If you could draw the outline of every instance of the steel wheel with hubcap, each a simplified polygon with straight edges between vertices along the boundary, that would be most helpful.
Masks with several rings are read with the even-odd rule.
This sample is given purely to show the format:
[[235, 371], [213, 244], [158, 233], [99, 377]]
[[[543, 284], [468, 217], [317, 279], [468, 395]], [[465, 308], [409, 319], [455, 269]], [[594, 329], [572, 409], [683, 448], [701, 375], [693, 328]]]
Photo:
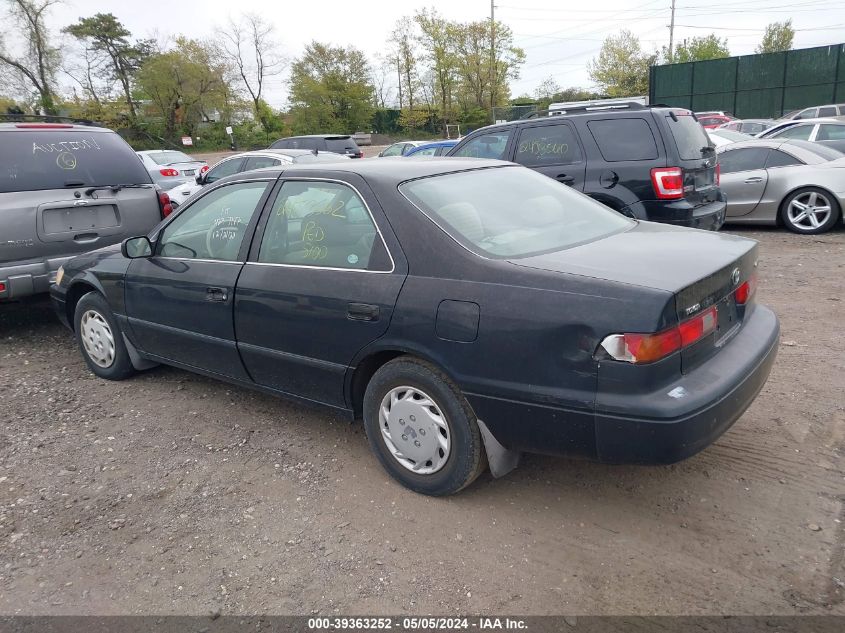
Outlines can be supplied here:
[[448, 422], [438, 406], [425, 392], [410, 386], [399, 386], [389, 391], [383, 398], [379, 411], [379, 419], [382, 436], [388, 449], [397, 462], [412, 472], [425, 475], [434, 473], [440, 470], [448, 460], [450, 452], [450, 436]]
[[114, 361], [115, 353], [114, 336], [106, 320], [96, 310], [87, 310], [82, 316], [80, 323], [81, 329], [80, 333], [82, 342], [86, 352], [93, 362], [104, 368], [110, 367]]
[[406, 487], [420, 493], [439, 496], [457, 493], [477, 478], [487, 465], [481, 435], [475, 414], [460, 389], [439, 369], [426, 361], [410, 356], [401, 356], [380, 367], [370, 379], [364, 396], [363, 409], [364, 424], [370, 446], [387, 472]]
[[782, 209], [782, 218], [787, 227], [794, 232], [814, 234], [829, 230], [838, 219], [839, 209], [837, 204], [828, 193], [814, 188], [809, 188], [794, 193], [784, 201]]

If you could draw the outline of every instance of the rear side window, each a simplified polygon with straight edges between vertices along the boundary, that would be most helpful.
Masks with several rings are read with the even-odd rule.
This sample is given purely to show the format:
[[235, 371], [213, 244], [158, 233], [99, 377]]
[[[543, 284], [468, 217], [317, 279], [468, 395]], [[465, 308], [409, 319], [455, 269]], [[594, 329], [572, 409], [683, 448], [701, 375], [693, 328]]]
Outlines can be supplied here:
[[709, 140], [701, 124], [689, 115], [676, 115], [675, 120], [670, 116], [665, 117], [681, 159], [686, 160], [696, 160], [701, 158], [710, 151], [709, 146]]
[[514, 161], [530, 167], [549, 165], [578, 163], [582, 161], [582, 155], [575, 134], [569, 125], [565, 124], [525, 128], [520, 134]]
[[281, 139], [271, 144], [270, 149], [289, 149], [293, 147], [290, 139]]
[[785, 152], [778, 150], [772, 150], [769, 154], [766, 163], [766, 168], [781, 167], [786, 166], [799, 165], [804, 164], [800, 160]]
[[838, 140], [845, 140], [845, 125], [836, 125], [822, 124], [819, 128], [816, 139], [817, 141]]
[[827, 106], [819, 108], [819, 117], [823, 117], [836, 116], [837, 114], [837, 110], [835, 106]]
[[0, 193], [7, 192], [30, 191], [119, 184], [146, 184], [152, 182], [149, 174], [136, 153], [117, 134], [68, 129], [41, 131], [13, 131], [0, 133]]
[[659, 154], [653, 134], [647, 122], [640, 118], [620, 118], [589, 121], [587, 125], [604, 159], [609, 162], [647, 160], [656, 159]]
[[247, 158], [244, 164], [242, 171], [249, 171], [255, 169], [259, 169], [277, 166], [280, 164], [280, 160], [268, 157], [253, 156]]
[[726, 151], [719, 156], [720, 172], [724, 174], [754, 170], [763, 169], [766, 164], [768, 154], [770, 150], [767, 148], [744, 148]]
[[816, 118], [817, 114], [817, 108], [812, 108], [801, 111], [797, 116], [793, 117], [796, 119], [805, 119]]

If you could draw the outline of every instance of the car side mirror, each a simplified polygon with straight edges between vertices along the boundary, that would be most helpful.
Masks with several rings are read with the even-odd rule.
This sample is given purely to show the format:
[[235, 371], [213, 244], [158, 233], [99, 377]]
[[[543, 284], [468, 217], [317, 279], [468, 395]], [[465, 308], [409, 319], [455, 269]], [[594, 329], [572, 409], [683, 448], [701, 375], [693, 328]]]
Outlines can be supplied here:
[[205, 172], [196, 176], [195, 179], [196, 184], [200, 185], [204, 185], [205, 184], [205, 180], [206, 174], [209, 172]]
[[141, 236], [125, 239], [121, 245], [121, 252], [123, 256], [129, 259], [144, 258], [151, 257], [153, 251], [151, 242], [147, 236]]

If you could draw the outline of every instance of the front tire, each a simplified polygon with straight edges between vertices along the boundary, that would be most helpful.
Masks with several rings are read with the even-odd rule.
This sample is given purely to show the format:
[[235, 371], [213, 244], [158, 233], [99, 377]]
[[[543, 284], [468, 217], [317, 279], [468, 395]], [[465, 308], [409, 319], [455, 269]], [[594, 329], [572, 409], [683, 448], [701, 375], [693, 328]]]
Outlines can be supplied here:
[[90, 370], [99, 377], [110, 380], [122, 380], [135, 373], [118, 324], [104, 297], [97, 292], [89, 292], [80, 299], [76, 306], [74, 316], [74, 329], [79, 348]]
[[795, 191], [785, 198], [781, 205], [781, 218], [785, 226], [791, 231], [801, 234], [818, 234], [830, 230], [836, 223], [840, 217], [841, 210], [835, 198], [829, 193], [821, 189], [813, 187], [807, 187]]
[[483, 471], [487, 465], [477, 418], [458, 387], [442, 372], [429, 363], [410, 357], [401, 357], [384, 365], [374, 374], [367, 387], [364, 399], [364, 424], [370, 446], [387, 472], [404, 486], [416, 492], [434, 496], [443, 496], [456, 493], [472, 483]]

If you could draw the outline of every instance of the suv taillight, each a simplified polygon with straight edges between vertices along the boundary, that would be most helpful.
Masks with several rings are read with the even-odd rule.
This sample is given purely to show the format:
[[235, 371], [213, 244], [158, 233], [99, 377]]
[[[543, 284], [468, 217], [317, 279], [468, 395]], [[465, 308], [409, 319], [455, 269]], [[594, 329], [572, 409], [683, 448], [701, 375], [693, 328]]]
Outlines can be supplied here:
[[678, 199], [683, 198], [684, 193], [683, 188], [683, 170], [679, 167], [668, 167], [664, 168], [653, 168], [651, 171], [651, 179], [655, 193], [659, 199]]
[[156, 193], [158, 193], [158, 198], [160, 210], [162, 218], [165, 218], [170, 215], [173, 211], [173, 207], [169, 195], [165, 192], [160, 190]]
[[637, 333], [615, 334], [606, 337], [599, 346], [613, 359], [634, 364], [641, 364], [654, 362], [697, 342], [714, 331], [718, 321], [718, 314], [716, 306], [712, 306], [694, 317], [682, 322], [678, 326], [656, 333]]

